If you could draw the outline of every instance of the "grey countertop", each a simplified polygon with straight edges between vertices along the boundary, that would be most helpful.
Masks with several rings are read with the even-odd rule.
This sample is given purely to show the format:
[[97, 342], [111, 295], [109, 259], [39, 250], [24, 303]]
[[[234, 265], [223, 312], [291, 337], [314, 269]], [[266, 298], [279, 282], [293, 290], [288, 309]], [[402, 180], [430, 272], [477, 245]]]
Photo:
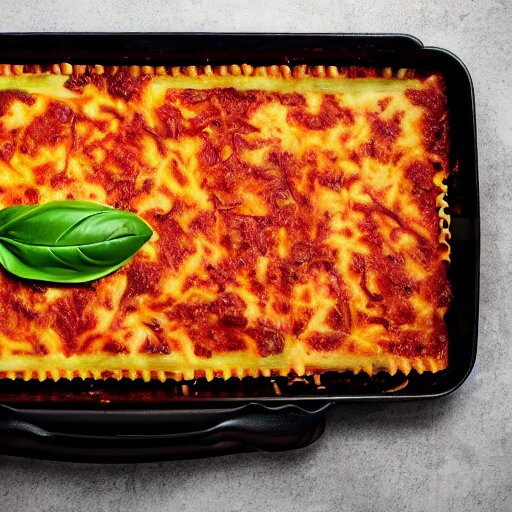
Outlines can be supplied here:
[[7, 457], [0, 458], [0, 510], [19, 511], [210, 511], [293, 510], [316, 511], [512, 511], [512, 298], [511, 285], [512, 226], [512, 3], [508, 0], [467, 1], [457, 0], [413, 1], [409, 0], [283, 1], [165, 1], [99, 0], [86, 2], [58, 1], [0, 1], [0, 31], [214, 31], [303, 32], [402, 32], [414, 34], [427, 45], [448, 48], [467, 64], [474, 81], [477, 108], [482, 216], [482, 263], [479, 350], [476, 366], [468, 381], [455, 395], [433, 402], [338, 406], [329, 413], [327, 431], [315, 445], [299, 451], [277, 454], [257, 453], [208, 460], [131, 465], [103, 465], [65, 464]]

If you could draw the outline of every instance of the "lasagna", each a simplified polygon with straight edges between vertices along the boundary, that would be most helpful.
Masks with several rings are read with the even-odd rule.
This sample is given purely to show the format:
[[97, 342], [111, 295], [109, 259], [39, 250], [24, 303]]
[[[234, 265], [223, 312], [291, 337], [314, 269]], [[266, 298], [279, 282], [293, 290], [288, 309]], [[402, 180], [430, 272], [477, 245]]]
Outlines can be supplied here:
[[326, 371], [381, 372], [439, 371], [447, 367], [448, 338], [444, 317], [450, 302], [450, 288], [446, 275], [450, 252], [445, 180], [449, 175], [446, 99], [441, 75], [402, 70], [323, 66], [236, 66], [170, 68], [81, 66], [65, 64], [50, 66], [0, 66], [0, 207], [67, 199], [90, 200], [135, 212], [151, 226], [154, 235], [126, 267], [87, 285], [66, 286], [23, 280], [0, 271], [0, 377], [13, 379], [106, 378], [180, 379], [319, 374]]

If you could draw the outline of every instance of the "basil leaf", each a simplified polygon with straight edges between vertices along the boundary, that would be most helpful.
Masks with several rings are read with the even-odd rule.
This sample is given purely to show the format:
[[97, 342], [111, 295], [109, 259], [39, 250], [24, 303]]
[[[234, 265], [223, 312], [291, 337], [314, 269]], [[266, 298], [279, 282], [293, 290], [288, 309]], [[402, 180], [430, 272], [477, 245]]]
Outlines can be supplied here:
[[139, 217], [133, 213], [112, 208], [99, 203], [71, 200], [67, 201], [55, 201], [39, 205], [25, 205], [8, 207], [0, 211], [0, 264], [11, 273], [22, 278], [62, 283], [81, 283], [97, 279], [109, 274], [125, 265], [152, 235], [152, 229]]

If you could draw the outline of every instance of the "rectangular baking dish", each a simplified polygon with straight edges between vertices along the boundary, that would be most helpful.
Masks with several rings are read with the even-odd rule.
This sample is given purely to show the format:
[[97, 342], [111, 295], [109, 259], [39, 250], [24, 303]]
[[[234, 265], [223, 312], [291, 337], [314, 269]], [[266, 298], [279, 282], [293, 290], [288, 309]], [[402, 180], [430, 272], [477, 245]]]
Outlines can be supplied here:
[[379, 374], [371, 378], [366, 375], [324, 374], [320, 382], [309, 379], [265, 378], [221, 381], [167, 382], [67, 380], [53, 381], [0, 381], [0, 452], [72, 460], [123, 460], [190, 457], [256, 449], [283, 449], [304, 446], [318, 437], [323, 429], [325, 409], [331, 404], [352, 400], [392, 401], [440, 397], [457, 389], [469, 375], [476, 357], [478, 313], [480, 236], [476, 136], [473, 89], [468, 71], [459, 59], [445, 50], [427, 47], [411, 36], [388, 34], [361, 35], [343, 34], [101, 34], [0, 34], [0, 62], [12, 64], [48, 64], [52, 63], [167, 66], [247, 63], [253, 65], [296, 64], [412, 68], [443, 73], [447, 87], [451, 148], [451, 165], [455, 170], [448, 181], [451, 222], [452, 261], [448, 273], [454, 296], [453, 303], [446, 317], [449, 335], [449, 369], [435, 374], [411, 372], [410, 376]]

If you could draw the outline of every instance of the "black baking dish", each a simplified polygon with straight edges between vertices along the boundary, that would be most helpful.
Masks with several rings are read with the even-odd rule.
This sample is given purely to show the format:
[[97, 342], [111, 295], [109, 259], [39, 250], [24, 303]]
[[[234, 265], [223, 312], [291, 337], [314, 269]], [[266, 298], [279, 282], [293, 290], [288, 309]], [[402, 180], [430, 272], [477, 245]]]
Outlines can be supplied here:
[[246, 63], [254, 65], [290, 64], [331, 65], [350, 65], [417, 69], [441, 72], [446, 81], [450, 121], [451, 165], [459, 170], [449, 178], [452, 260], [448, 274], [454, 297], [453, 304], [446, 318], [449, 332], [449, 369], [438, 374], [378, 375], [371, 378], [365, 375], [325, 374], [319, 387], [310, 379], [265, 378], [206, 382], [202, 379], [193, 382], [91, 381], [0, 381], [0, 453], [72, 460], [116, 461], [184, 458], [252, 450], [283, 450], [307, 445], [322, 433], [325, 419], [324, 413], [330, 404], [353, 400], [391, 401], [439, 397], [456, 390], [470, 374], [476, 355], [478, 312], [480, 232], [475, 118], [472, 83], [467, 70], [459, 59], [447, 51], [423, 46], [419, 40], [406, 35], [286, 34], [133, 34], [0, 34], [0, 62], [15, 64], [40, 64], [60, 62], [113, 65], [147, 64], [167, 66]]

